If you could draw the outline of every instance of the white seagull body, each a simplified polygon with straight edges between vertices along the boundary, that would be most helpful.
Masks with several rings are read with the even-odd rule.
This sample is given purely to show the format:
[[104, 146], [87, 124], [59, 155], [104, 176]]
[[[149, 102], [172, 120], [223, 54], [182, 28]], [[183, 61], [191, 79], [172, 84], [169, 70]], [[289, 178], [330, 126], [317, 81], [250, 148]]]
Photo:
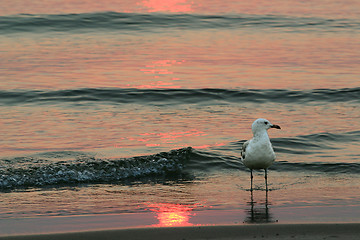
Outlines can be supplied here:
[[253, 138], [245, 142], [242, 147], [241, 154], [241, 159], [244, 165], [250, 169], [251, 173], [251, 190], [252, 188], [252, 178], [253, 180], [252, 171], [254, 169], [265, 169], [266, 190], [267, 188], [267, 169], [275, 160], [276, 156], [271, 143], [268, 135], [267, 130], [271, 128], [281, 129], [280, 126], [271, 124], [268, 120], [260, 118], [253, 122], [252, 126]]

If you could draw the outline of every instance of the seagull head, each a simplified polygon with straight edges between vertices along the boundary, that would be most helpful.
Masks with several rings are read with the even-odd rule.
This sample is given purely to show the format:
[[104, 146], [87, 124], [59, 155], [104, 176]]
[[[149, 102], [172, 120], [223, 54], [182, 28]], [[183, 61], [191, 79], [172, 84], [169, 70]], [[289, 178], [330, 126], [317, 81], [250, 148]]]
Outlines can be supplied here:
[[266, 119], [260, 118], [256, 120], [255, 120], [252, 125], [252, 130], [254, 134], [259, 133], [257, 132], [265, 131], [271, 128], [281, 129], [279, 125], [277, 125], [270, 123], [271, 122]]

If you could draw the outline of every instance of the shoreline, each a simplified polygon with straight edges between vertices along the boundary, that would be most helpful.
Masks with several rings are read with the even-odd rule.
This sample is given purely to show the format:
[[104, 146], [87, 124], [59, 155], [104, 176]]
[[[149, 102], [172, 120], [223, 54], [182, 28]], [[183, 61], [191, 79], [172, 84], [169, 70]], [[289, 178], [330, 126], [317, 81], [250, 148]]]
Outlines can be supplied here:
[[360, 223], [331, 223], [281, 224], [274, 223], [270, 224], [257, 224], [235, 225], [196, 226], [186, 227], [161, 227], [133, 228], [110, 230], [89, 231], [64, 233], [28, 235], [4, 236], [0, 236], [0, 240], [40, 240], [44, 239], [60, 240], [65, 239], [70, 240], [74, 239], [78, 240], [85, 239], [89, 240], [96, 239], [105, 239], [109, 240], [116, 239], [130, 239], [134, 240], [141, 239], [155, 239], [159, 240], [176, 239], [182, 240], [183, 239], [189, 240], [204, 239], [226, 239], [230, 240], [235, 239], [306, 239], [312, 240], [321, 239], [357, 239], [360, 235]]
[[[210, 228], [224, 226], [242, 229], [251, 229], [255, 226], [264, 226], [264, 228], [272, 228], [276, 229], [280, 226], [310, 226], [314, 225], [319, 226], [350, 226], [357, 225], [360, 230], [360, 223], [358, 218], [344, 218], [340, 219], [331, 215], [328, 208], [322, 209], [290, 208], [292, 209], [282, 209], [284, 212], [276, 212], [279, 218], [275, 218], [267, 211], [265, 215], [259, 211], [249, 213], [243, 209], [231, 210], [181, 211], [169, 211], [172, 209], [167, 209], [167, 211], [151, 211], [139, 213], [104, 214], [61, 216], [49, 216], [6, 218], [0, 219], [0, 240], [6, 237], [25, 236], [56, 236], [59, 234], [78, 234], [85, 235], [90, 232], [121, 232], [132, 231], [130, 232], [145, 231], [140, 229], [158, 229], [183, 229]], [[327, 210], [327, 215], [322, 213]]]

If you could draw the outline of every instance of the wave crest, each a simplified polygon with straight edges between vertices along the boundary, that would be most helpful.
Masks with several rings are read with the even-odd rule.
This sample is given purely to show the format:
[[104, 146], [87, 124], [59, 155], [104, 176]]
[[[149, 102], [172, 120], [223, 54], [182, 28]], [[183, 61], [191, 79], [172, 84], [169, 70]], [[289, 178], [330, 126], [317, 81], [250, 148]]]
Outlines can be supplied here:
[[360, 102], [360, 88], [328, 89], [304, 90], [276, 90], [268, 89], [262, 90], [246, 89], [240, 90], [218, 89], [124, 89], [89, 88], [84, 89], [80, 89], [58, 90], [54, 91], [48, 90], [30, 90], [26, 91], [12, 90], [0, 90], [0, 105], [6, 105], [29, 104], [55, 104], [70, 103], [93, 102], [119, 104], [126, 104], [130, 103], [145, 104], [168, 105], [206, 103], [212, 104], [219, 101], [232, 103], [247, 102], [256, 102], [261, 103], [269, 101], [283, 103], [296, 103], [300, 104], [304, 103], [321, 102]]
[[167, 177], [175, 174], [181, 174], [184, 164], [189, 158], [191, 148], [181, 148], [183, 149], [174, 150], [147, 156], [129, 158], [112, 160], [108, 160], [89, 158], [81, 159], [74, 163], [66, 162], [61, 162], [37, 165], [31, 165], [27, 167], [17, 168], [0, 169], [0, 189], [7, 189], [23, 187], [36, 187], [48, 185], [83, 183], [100, 183], [117, 182], [128, 179], [140, 179], [146, 177]]
[[229, 28], [253, 28], [270, 29], [300, 31], [331, 31], [358, 30], [360, 27], [360, 23], [353, 19], [333, 19], [296, 17], [269, 15], [248, 15], [244, 14], [230, 15], [211, 15], [189, 14], [163, 14], [155, 13], [151, 14], [131, 13], [105, 12], [100, 12], [96, 13], [65, 14], [55, 15], [41, 15], [23, 14], [11, 16], [0, 16], [0, 32], [4, 33], [23, 32], [29, 32], [40, 33], [52, 31], [53, 32], [84, 32], [104, 30], [109, 31], [156, 31], [156, 29], [170, 29], [181, 30], [188, 29], [192, 30], [214, 28], [224, 29]]

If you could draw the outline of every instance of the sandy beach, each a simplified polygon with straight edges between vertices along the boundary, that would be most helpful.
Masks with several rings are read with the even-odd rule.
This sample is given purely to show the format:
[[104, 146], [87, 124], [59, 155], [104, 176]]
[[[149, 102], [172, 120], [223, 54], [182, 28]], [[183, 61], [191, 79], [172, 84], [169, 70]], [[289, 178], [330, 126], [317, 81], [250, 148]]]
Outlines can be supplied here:
[[360, 224], [356, 223], [345, 224], [344, 222], [339, 224], [266, 224], [244, 225], [205, 226], [162, 228], [137, 228], [113, 230], [78, 232], [53, 234], [37, 235], [7, 236], [0, 237], [1, 240], [29, 240], [35, 239], [39, 240], [43, 239], [60, 240], [65, 239], [69, 240], [96, 239], [110, 240], [115, 239], [156, 239], [160, 240], [165, 239], [193, 240], [198, 239], [283, 239], [309, 239], [313, 240], [320, 239], [358, 239], [360, 232]]

